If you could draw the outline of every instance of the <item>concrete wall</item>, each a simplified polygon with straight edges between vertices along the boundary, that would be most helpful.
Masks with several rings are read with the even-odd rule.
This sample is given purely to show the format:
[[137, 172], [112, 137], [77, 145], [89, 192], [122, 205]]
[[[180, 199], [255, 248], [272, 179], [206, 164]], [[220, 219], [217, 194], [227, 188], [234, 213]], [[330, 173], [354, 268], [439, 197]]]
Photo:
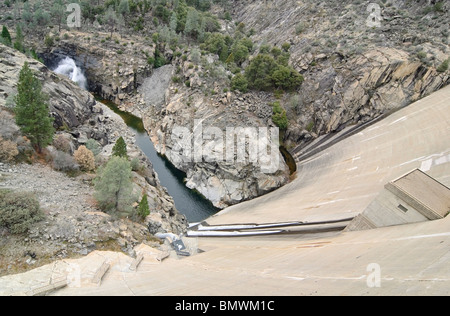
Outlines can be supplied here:
[[346, 229], [348, 231], [365, 230], [380, 227], [392, 226], [440, 219], [446, 216], [450, 207], [450, 190], [439, 182], [419, 170], [415, 170], [387, 184], [384, 189], [374, 201], [359, 215], [350, 223]]

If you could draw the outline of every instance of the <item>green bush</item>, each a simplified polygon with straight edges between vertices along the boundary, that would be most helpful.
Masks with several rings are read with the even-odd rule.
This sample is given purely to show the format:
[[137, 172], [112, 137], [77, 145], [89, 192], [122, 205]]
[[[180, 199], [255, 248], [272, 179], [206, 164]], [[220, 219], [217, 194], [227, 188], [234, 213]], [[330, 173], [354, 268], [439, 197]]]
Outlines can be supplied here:
[[444, 2], [442, 1], [443, 2], [439, 2], [434, 5], [434, 11], [437, 12], [441, 12], [441, 13], [445, 12], [444, 7]]
[[48, 35], [45, 38], [44, 42], [47, 47], [50, 48], [54, 46], [54, 40], [52, 36]]
[[281, 106], [279, 102], [278, 101], [271, 104], [273, 108], [273, 114], [272, 119], [275, 125], [279, 127], [282, 130], [286, 130], [288, 126], [288, 121], [286, 112]]
[[271, 77], [275, 87], [280, 88], [284, 90], [292, 90], [297, 88], [301, 85], [304, 80], [303, 76], [301, 75], [291, 67], [286, 67], [280, 65], [273, 73]]
[[[245, 71], [245, 76], [248, 81], [248, 86], [253, 89], [260, 90], [273, 90], [274, 88], [286, 90], [293, 90], [299, 87], [305, 79], [296, 70], [289, 66], [286, 66], [276, 60], [273, 56], [266, 54], [260, 54], [255, 58], [253, 59]], [[280, 56], [282, 55], [281, 50], [280, 50]]]
[[438, 73], [439, 72], [442, 73], [446, 72], [449, 68], [450, 58], [446, 60], [437, 68]]
[[97, 156], [102, 151], [102, 147], [101, 146], [96, 140], [92, 139], [88, 139], [88, 140], [86, 143], [86, 148], [90, 150], [94, 155], [95, 156]]
[[244, 93], [246, 93], [248, 90], [248, 82], [244, 75], [243, 75], [239, 73], [235, 76], [233, 78], [231, 82], [231, 86], [233, 90], [238, 90]]
[[248, 81], [250, 88], [258, 90], [269, 90], [273, 88], [272, 77], [273, 72], [276, 70], [278, 66], [275, 60], [272, 56], [265, 54], [260, 54], [254, 58], [246, 69], [245, 72], [245, 76]]
[[38, 201], [34, 195], [30, 193], [15, 192], [8, 190], [0, 190], [0, 226], [8, 229], [12, 234], [19, 234], [27, 232], [31, 228], [33, 224], [43, 219], [44, 217], [39, 205]]

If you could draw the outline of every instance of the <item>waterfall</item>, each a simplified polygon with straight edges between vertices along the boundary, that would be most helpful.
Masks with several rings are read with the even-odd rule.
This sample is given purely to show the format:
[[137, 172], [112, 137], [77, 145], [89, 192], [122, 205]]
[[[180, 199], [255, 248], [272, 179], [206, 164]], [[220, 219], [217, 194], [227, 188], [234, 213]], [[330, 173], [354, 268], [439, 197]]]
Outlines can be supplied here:
[[79, 86], [85, 90], [87, 90], [87, 80], [83, 73], [83, 71], [77, 66], [75, 62], [72, 58], [66, 57], [66, 58], [60, 61], [58, 65], [53, 71], [59, 74], [61, 74], [68, 77], [74, 82], [78, 84]]

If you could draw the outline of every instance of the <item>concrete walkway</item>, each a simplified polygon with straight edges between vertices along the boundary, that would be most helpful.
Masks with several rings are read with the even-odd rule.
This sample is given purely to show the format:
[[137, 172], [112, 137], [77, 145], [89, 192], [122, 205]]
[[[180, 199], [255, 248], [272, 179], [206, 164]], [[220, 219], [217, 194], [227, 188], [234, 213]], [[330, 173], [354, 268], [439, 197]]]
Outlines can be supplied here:
[[[99, 286], [69, 286], [52, 293], [56, 295], [437, 295], [450, 295], [450, 215], [441, 220], [355, 232], [320, 232], [313, 234], [297, 233], [265, 236], [222, 238], [198, 238], [198, 247], [205, 252], [180, 260], [171, 257], [159, 264], [145, 257], [140, 267], [134, 273], [111, 267]], [[258, 224], [296, 221], [311, 222], [344, 219], [360, 214], [383, 188], [386, 183], [416, 168], [420, 168], [445, 185], [450, 186], [450, 86], [402, 110], [299, 164], [297, 178], [290, 184], [268, 195], [227, 209], [206, 221], [210, 225], [242, 224], [251, 223]]]

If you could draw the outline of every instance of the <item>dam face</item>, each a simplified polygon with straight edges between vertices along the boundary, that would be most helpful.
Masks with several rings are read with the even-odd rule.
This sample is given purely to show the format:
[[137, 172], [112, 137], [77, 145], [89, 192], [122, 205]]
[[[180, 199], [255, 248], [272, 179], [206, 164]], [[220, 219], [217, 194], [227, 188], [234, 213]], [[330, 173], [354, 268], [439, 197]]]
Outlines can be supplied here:
[[[95, 261], [104, 262], [106, 257], [113, 267], [98, 287], [87, 286], [73, 287], [68, 286], [53, 293], [55, 295], [165, 295], [216, 296], [284, 295], [289, 296], [312, 295], [449, 295], [450, 267], [450, 215], [437, 220], [359, 231], [308, 231], [298, 226], [285, 229], [285, 233], [261, 236], [223, 238], [186, 238], [196, 244], [201, 253], [183, 259], [170, 258], [158, 263], [150, 253], [145, 253], [140, 267], [131, 273], [127, 270], [133, 259], [117, 253], [101, 254], [93, 253], [77, 262], [81, 265], [95, 266]], [[283, 188], [259, 198], [228, 208], [206, 220], [205, 226], [281, 223], [293, 221], [305, 223], [338, 221], [361, 214], [383, 189], [385, 185], [417, 168], [446, 186], [450, 185], [450, 87], [447, 87], [413, 104], [311, 157], [298, 163], [297, 178]], [[27, 276], [32, 278], [32, 270]]]

